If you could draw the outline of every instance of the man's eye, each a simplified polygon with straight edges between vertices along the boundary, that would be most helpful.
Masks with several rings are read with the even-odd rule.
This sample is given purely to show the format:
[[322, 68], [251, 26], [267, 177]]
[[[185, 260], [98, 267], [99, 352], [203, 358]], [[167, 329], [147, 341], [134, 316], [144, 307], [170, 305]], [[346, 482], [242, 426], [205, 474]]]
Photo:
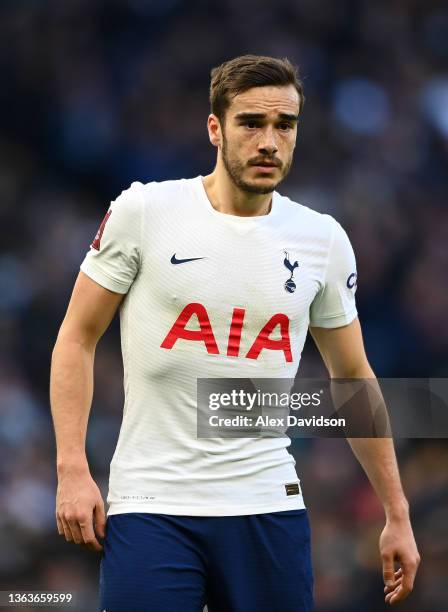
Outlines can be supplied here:
[[253, 129], [257, 127], [258, 127], [258, 123], [254, 121], [247, 121], [245, 124], [247, 128]]
[[288, 123], [281, 123], [279, 126], [280, 130], [284, 131], [288, 131], [288, 130], [292, 129], [292, 125]]

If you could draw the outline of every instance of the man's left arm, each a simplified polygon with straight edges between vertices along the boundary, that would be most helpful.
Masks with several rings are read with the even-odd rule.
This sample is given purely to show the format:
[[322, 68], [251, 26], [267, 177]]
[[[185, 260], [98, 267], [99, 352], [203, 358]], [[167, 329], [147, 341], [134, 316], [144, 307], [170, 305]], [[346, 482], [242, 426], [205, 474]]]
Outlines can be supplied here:
[[[416, 573], [420, 560], [409, 517], [409, 506], [402, 487], [392, 438], [347, 438], [353, 452], [365, 471], [375, 491], [383, 505], [386, 517], [386, 523], [380, 538], [380, 551], [382, 560], [385, 598], [386, 603], [394, 604], [406, 598], [412, 590]], [[372, 379], [376, 377], [369, 364], [365, 353], [359, 320], [357, 318], [347, 326], [334, 328], [310, 327], [311, 334], [320, 352], [331, 378], [358, 379]], [[395, 571], [395, 560], [401, 566]]]

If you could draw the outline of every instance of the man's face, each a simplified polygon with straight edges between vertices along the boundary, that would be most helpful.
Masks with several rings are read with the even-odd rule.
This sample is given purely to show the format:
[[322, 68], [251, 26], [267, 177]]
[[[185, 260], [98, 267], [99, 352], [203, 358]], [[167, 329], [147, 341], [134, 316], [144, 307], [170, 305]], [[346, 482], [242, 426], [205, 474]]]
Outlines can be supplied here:
[[288, 173], [291, 166], [296, 139], [299, 104], [299, 94], [293, 85], [286, 86], [274, 86], [254, 87], [234, 97], [226, 112], [222, 127], [222, 141], [221, 154], [224, 165], [233, 182], [242, 190], [251, 193], [266, 194], [272, 192]]

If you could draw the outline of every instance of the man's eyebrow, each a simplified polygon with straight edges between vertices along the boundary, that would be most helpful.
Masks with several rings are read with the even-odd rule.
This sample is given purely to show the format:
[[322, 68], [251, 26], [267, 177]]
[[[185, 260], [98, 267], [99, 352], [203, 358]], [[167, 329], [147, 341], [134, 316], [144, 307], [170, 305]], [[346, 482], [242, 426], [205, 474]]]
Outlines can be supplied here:
[[280, 119], [288, 121], [297, 122], [299, 118], [299, 115], [297, 114], [283, 113], [279, 113], [279, 117]]
[[[266, 118], [266, 113], [239, 112], [234, 116], [238, 120], [261, 120]], [[299, 116], [295, 114], [285, 113], [279, 113], [278, 116], [279, 120], [297, 122]]]
[[264, 113], [243, 112], [242, 112], [235, 114], [235, 118], [241, 120], [257, 120], [266, 118], [266, 114]]

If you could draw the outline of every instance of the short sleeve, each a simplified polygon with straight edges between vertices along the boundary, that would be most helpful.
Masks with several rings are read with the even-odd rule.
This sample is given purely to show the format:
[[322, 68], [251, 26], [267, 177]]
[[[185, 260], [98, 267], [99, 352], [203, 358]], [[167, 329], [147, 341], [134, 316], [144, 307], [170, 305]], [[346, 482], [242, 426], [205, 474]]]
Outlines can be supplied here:
[[123, 191], [117, 199], [113, 201], [102, 222], [86, 256], [80, 267], [82, 271], [100, 285], [112, 291], [123, 294], [127, 293], [140, 268], [143, 203], [143, 199], [141, 191], [142, 183], [134, 182], [129, 189]]
[[357, 276], [355, 256], [347, 234], [338, 222], [333, 220], [334, 225], [331, 238], [324, 282], [312, 303], [310, 309], [310, 325], [315, 327], [334, 328], [347, 325], [355, 319], [357, 315], [355, 300], [355, 295], [357, 284]]

